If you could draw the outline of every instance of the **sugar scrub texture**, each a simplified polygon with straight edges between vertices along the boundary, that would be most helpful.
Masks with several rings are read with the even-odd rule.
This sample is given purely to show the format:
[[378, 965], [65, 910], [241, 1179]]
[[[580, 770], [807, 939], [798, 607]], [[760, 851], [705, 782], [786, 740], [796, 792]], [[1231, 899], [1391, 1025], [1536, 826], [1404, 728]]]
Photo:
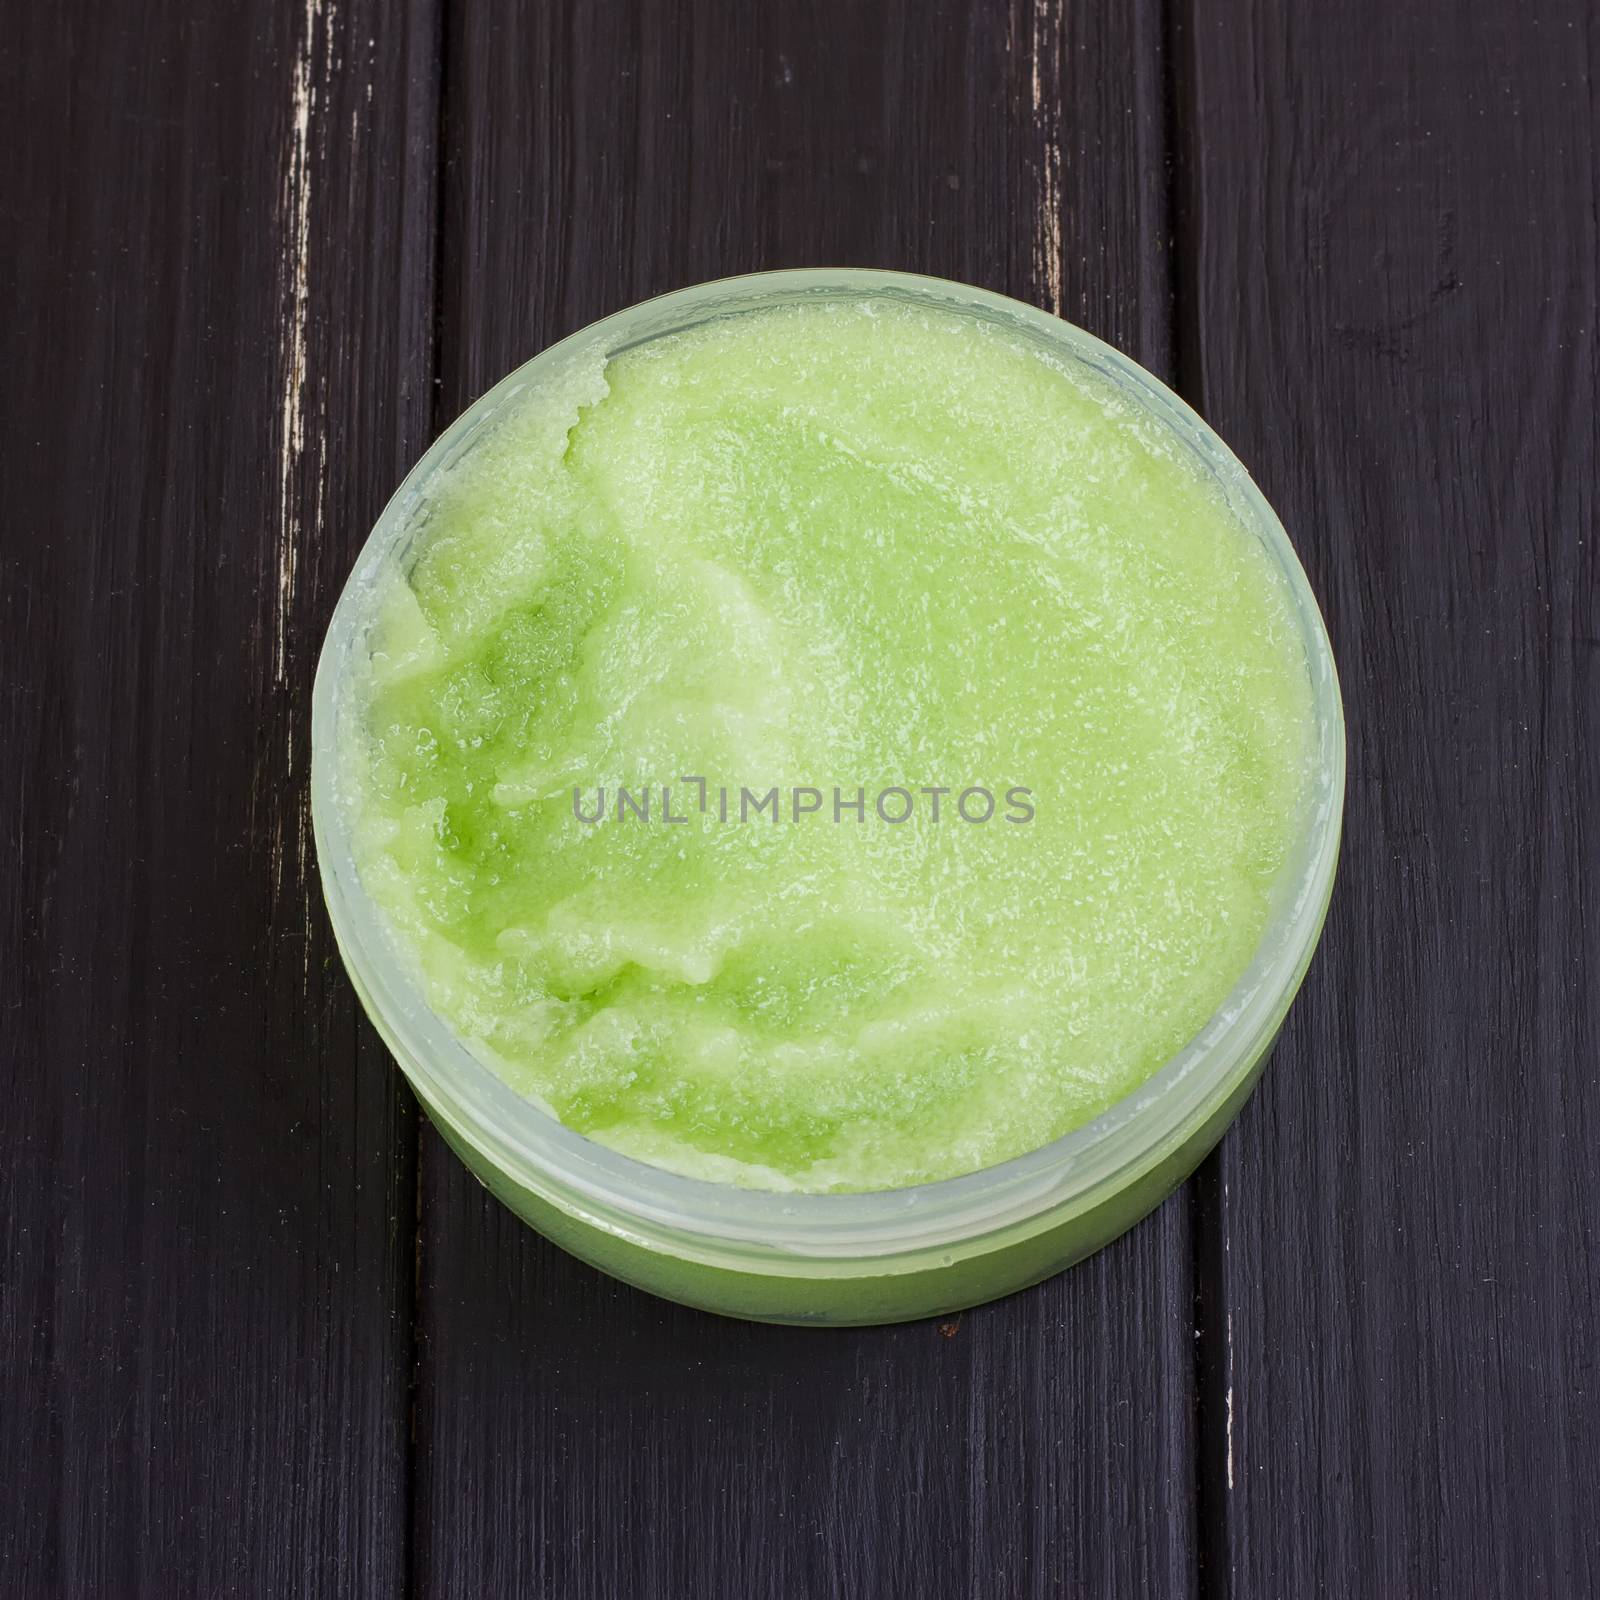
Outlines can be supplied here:
[[[749, 313], [582, 365], [521, 396], [435, 486], [406, 571], [388, 579], [357, 693], [365, 734], [342, 753], [359, 872], [414, 957], [432, 1007], [513, 1087], [596, 1141], [681, 1173], [772, 1189], [867, 1190], [946, 1178], [1017, 1156], [1085, 1123], [1137, 1086], [1202, 1028], [1246, 967], [1264, 931], [1270, 884], [1291, 846], [1311, 756], [1311, 695], [1285, 583], [1187, 448], [1099, 372], [974, 319], [882, 301]], [[718, 821], [717, 786], [781, 789], [782, 816]], [[993, 819], [968, 824], [950, 808], [969, 784], [997, 793]], [[917, 796], [910, 821], [885, 824], [871, 801], [888, 784]], [[615, 820], [616, 788], [652, 792], [651, 821]], [[867, 793], [866, 818], [832, 816], [833, 786]], [[817, 786], [827, 807], [794, 821], [793, 787]], [[1031, 790], [1032, 820], [1007, 822], [1008, 787]], [[607, 821], [577, 821], [574, 789], [591, 815], [603, 787]], [[937, 824], [922, 786], [951, 788]], [[660, 821], [661, 786], [687, 824]], [[680, 774], [707, 780], [708, 811]]]

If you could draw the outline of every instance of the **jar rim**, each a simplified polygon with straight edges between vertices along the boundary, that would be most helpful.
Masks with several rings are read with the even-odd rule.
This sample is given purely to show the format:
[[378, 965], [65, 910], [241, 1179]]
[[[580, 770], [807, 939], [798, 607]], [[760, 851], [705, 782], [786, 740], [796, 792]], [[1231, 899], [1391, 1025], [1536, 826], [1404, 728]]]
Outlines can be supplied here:
[[[533, 1192], [609, 1231], [649, 1242], [810, 1258], [879, 1258], [976, 1240], [1068, 1206], [1088, 1207], [1167, 1156], [1229, 1094], [1269, 1046], [1315, 950], [1336, 869], [1344, 793], [1345, 741], [1340, 688], [1325, 625], [1303, 569], [1277, 516], [1231, 451], [1189, 406], [1151, 374], [1104, 342], [1055, 316], [990, 291], [943, 279], [872, 269], [812, 268], [750, 274], [702, 283], [648, 300], [587, 325], [519, 366], [465, 410], [420, 458], [377, 519], [335, 607], [316, 670], [312, 722], [311, 810], [319, 867], [336, 940], [365, 1007], [429, 1109], [498, 1170]], [[899, 1189], [818, 1193], [755, 1189], [677, 1174], [596, 1143], [512, 1089], [427, 1004], [413, 959], [361, 882], [352, 850], [349, 808], [339, 793], [339, 749], [350, 663], [361, 654], [380, 581], [410, 546], [427, 488], [519, 394], [600, 350], [606, 357], [709, 322], [784, 305], [890, 299], [991, 321], [1101, 373], [1192, 449], [1284, 576], [1311, 687], [1316, 750], [1296, 840], [1273, 885], [1268, 921], [1248, 968], [1200, 1031], [1154, 1073], [1091, 1121], [1034, 1150], [971, 1173]]]

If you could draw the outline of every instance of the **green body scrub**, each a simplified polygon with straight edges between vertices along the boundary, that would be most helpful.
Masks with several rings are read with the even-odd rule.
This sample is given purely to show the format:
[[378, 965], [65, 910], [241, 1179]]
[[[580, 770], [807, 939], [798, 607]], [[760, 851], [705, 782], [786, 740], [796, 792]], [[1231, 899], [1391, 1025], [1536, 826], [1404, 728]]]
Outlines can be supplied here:
[[1275, 883], [1301, 833], [1318, 746], [1305, 648], [1288, 581], [1192, 446], [1101, 370], [1006, 327], [931, 305], [872, 298], [755, 310], [614, 353], [582, 348], [500, 408], [473, 446], [431, 479], [408, 553], [378, 584], [338, 761], [355, 867], [419, 972], [428, 1006], [514, 1089], [593, 1141], [679, 1173], [758, 1189], [856, 1192], [922, 1184], [996, 1165], [1083, 1126], [1140, 1086], [1213, 1018], [1263, 943]]

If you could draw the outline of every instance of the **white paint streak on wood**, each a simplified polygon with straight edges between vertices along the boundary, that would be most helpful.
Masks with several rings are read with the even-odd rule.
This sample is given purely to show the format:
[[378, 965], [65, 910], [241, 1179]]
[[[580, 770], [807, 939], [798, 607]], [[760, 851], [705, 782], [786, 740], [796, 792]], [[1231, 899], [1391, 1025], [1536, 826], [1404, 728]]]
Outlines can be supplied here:
[[1058, 315], [1063, 311], [1062, 222], [1062, 156], [1059, 63], [1064, 27], [1063, 0], [1033, 0], [1030, 33], [1030, 94], [1033, 119], [1042, 141], [1040, 197], [1033, 244], [1033, 280], [1049, 311]]
[[1226, 1316], [1225, 1353], [1227, 1375], [1226, 1398], [1226, 1487], [1232, 1492], [1235, 1481], [1234, 1456], [1234, 1403], [1232, 1318], [1230, 1310]]
[[[304, 454], [306, 434], [309, 285], [309, 243], [313, 167], [313, 133], [319, 95], [318, 82], [332, 67], [332, 19], [326, 0], [306, 0], [294, 63], [289, 144], [286, 154], [280, 204], [280, 226], [284, 246], [286, 319], [281, 348], [283, 389], [281, 405], [279, 523], [273, 665], [275, 680], [281, 685], [287, 681], [289, 633], [297, 583], [305, 521], [297, 489], [298, 470]], [[319, 471], [312, 525], [320, 519], [323, 484]], [[319, 30], [323, 37], [323, 73], [318, 74], [316, 58]], [[290, 767], [294, 756], [291, 734]]]

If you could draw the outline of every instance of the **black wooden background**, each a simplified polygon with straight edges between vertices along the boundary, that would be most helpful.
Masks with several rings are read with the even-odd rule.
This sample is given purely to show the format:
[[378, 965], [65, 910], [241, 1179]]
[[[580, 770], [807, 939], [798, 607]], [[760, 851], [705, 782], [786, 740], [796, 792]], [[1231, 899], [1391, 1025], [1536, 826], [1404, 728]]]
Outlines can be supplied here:
[[[1600, 18], [1579, 0], [342, 0], [6, 0], [0, 30], [0, 1584], [4, 1595], [731, 1597], [1585, 1595], [1600, 1593], [1600, 1005], [1600, 596], [1596, 528]], [[632, 1292], [561, 1256], [489, 1201], [424, 1124], [344, 980], [318, 898], [305, 788], [311, 671], [335, 594], [384, 499], [433, 435], [496, 377], [566, 331], [656, 291], [760, 267], [844, 262], [963, 278], [1047, 306], [1109, 339], [1179, 388], [1231, 441], [1282, 513], [1322, 599], [1344, 676], [1351, 739], [1346, 853], [1325, 942], [1264, 1084], [1200, 1177], [1116, 1246], [1051, 1284], [947, 1323], [829, 1334], [724, 1323]]]

